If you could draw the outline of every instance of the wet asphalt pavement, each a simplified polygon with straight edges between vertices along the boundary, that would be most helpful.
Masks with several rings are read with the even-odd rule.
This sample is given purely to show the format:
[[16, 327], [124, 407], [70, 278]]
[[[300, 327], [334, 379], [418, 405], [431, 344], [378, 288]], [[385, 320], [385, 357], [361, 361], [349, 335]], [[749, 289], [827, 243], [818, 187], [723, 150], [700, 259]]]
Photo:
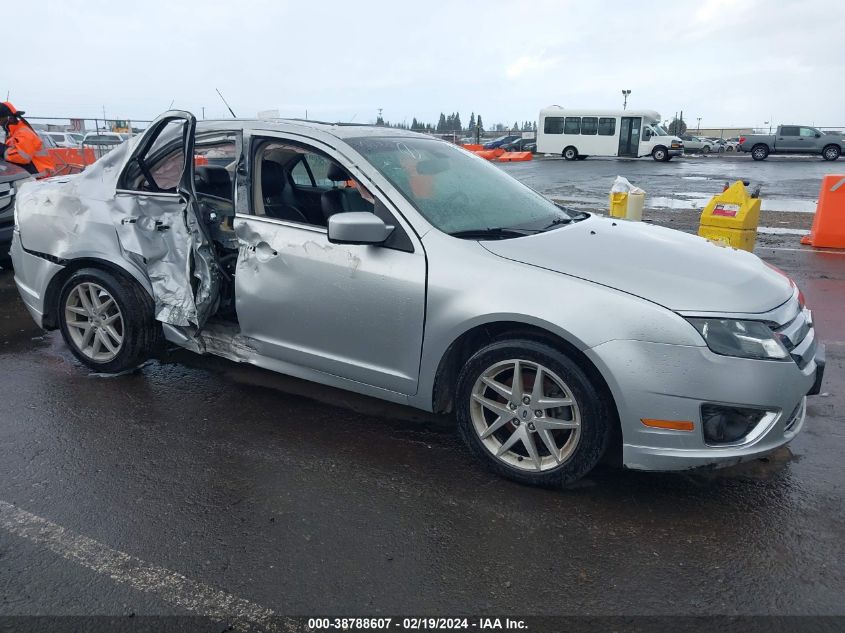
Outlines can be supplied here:
[[[823, 396], [811, 397], [806, 428], [789, 447], [762, 461], [705, 474], [654, 474], [629, 472], [604, 464], [572, 490], [552, 491], [522, 487], [488, 473], [466, 452], [449, 423], [416, 411], [221, 360], [177, 352], [125, 376], [93, 376], [72, 357], [58, 334], [39, 331], [23, 308], [8, 270], [0, 273], [0, 614], [187, 614], [189, 605], [176, 589], [153, 585], [159, 575], [144, 571], [134, 583], [122, 554], [188, 579], [204, 592], [221, 591], [279, 614], [711, 615], [716, 614], [845, 614], [845, 467], [845, 380], [845, 254], [763, 248], [758, 253], [793, 276], [804, 291], [829, 355]], [[22, 537], [12, 506], [60, 526], [53, 541], [39, 541], [43, 527]], [[688, 167], [681, 162], [647, 166], [683, 174]], [[580, 169], [591, 163], [549, 163], [553, 168]]]
[[827, 162], [818, 157], [773, 156], [764, 161], [755, 162], [746, 154], [731, 154], [680, 156], [665, 163], [649, 159], [589, 158], [583, 161], [567, 161], [556, 157], [525, 162], [499, 164], [505, 171], [546, 195], [578, 208], [606, 208], [608, 194], [616, 176], [625, 176], [630, 182], [646, 191], [646, 208], [669, 209], [701, 209], [712, 196], [720, 192], [727, 181], [748, 180], [752, 188], [761, 184], [762, 210], [762, 224], [766, 224], [766, 211], [790, 211], [811, 213], [815, 211], [822, 176], [833, 173], [845, 174], [845, 160]]

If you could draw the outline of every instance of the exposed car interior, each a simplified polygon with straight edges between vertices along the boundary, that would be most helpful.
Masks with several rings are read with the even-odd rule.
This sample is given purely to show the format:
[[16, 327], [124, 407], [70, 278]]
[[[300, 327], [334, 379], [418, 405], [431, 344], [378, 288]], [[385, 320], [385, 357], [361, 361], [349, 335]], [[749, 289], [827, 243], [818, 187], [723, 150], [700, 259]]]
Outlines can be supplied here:
[[326, 227], [329, 217], [336, 213], [355, 211], [374, 212], [373, 197], [363, 186], [352, 178], [342, 166], [322, 154], [297, 146], [268, 142], [258, 149], [253, 169], [256, 173], [253, 182], [261, 184], [254, 193], [253, 208], [255, 215], [318, 226]]

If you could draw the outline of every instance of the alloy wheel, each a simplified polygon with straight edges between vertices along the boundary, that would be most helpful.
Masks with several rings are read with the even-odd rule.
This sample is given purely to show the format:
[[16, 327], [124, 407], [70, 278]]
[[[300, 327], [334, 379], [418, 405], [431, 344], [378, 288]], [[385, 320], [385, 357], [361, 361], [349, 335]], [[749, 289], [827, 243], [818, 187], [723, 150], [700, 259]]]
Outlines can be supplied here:
[[557, 374], [540, 364], [523, 360], [514, 359], [496, 363], [483, 372], [473, 387], [470, 412], [473, 427], [486, 450], [499, 460], [510, 466], [521, 470], [539, 472], [557, 468], [570, 457], [578, 445], [581, 434], [581, 417], [578, 404], [571, 390]]
[[101, 285], [91, 282], [82, 282], [73, 288], [67, 296], [65, 307], [65, 321], [69, 335], [78, 349], [86, 358], [99, 363], [107, 363], [117, 357], [123, 345], [124, 337], [124, 325], [122, 313], [114, 299]]

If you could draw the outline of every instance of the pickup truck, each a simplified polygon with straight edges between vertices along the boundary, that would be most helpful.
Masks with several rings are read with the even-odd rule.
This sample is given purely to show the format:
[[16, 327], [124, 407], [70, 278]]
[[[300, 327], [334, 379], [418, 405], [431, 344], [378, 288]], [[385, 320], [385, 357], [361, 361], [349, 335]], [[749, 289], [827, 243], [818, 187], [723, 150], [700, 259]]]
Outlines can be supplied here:
[[739, 149], [744, 152], [750, 152], [754, 160], [764, 160], [771, 154], [819, 154], [826, 160], [831, 161], [836, 160], [845, 150], [845, 138], [833, 135], [826, 135], [819, 130], [810, 126], [782, 125], [776, 129], [776, 134], [743, 136], [739, 138]]

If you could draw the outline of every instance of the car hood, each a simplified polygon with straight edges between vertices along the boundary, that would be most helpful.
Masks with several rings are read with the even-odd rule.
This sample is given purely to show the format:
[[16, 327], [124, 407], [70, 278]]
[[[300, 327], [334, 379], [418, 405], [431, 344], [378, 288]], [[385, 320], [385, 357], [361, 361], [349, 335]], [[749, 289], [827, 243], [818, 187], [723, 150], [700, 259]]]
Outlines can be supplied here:
[[6, 183], [29, 178], [30, 174], [23, 168], [3, 160], [0, 160], [0, 183]]
[[537, 235], [514, 239], [482, 242], [482, 246], [492, 253], [504, 258], [587, 280], [638, 296], [676, 311], [703, 312], [760, 313], [771, 310], [789, 299], [793, 291], [790, 280], [751, 253], [722, 246], [694, 235], [648, 224], [593, 216], [585, 220]]

